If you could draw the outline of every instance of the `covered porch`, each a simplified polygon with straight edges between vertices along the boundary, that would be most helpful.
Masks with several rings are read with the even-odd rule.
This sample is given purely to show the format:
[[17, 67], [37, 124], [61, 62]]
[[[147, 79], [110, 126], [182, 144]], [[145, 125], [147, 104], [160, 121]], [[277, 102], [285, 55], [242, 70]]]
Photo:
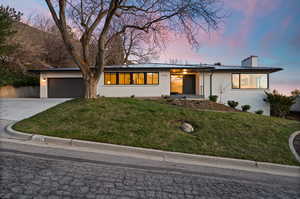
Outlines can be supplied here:
[[171, 96], [181, 98], [181, 97], [192, 98], [203, 98], [204, 96], [204, 73], [200, 71], [193, 70], [187, 69], [174, 69], [170, 71], [170, 94]]

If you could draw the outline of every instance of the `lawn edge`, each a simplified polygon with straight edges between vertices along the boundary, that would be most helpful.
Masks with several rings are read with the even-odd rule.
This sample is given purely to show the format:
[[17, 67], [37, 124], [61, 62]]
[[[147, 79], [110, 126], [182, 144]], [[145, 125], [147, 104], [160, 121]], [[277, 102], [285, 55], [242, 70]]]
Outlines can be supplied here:
[[294, 147], [294, 140], [296, 137], [296, 136], [300, 134], [300, 131], [298, 131], [294, 132], [294, 133], [290, 135], [289, 140], [289, 146], [291, 151], [298, 162], [300, 163], [300, 157], [298, 153], [296, 151]]
[[37, 134], [31, 134], [18, 131], [13, 129], [13, 126], [18, 122], [14, 122], [6, 126], [6, 132], [13, 137], [27, 140], [35, 143], [55, 145], [84, 148], [92, 150], [97, 150], [103, 153], [116, 155], [121, 156], [128, 156], [138, 158], [169, 162], [172, 163], [181, 163], [186, 164], [208, 166], [220, 168], [241, 170], [265, 173], [269, 174], [278, 175], [288, 176], [293, 177], [300, 177], [300, 166], [287, 165], [264, 162], [259, 162], [251, 160], [247, 160], [214, 156], [190, 154], [186, 153], [174, 152], [143, 148], [112, 144], [88, 141], [73, 139], [62, 138], [50, 136], [46, 136]]

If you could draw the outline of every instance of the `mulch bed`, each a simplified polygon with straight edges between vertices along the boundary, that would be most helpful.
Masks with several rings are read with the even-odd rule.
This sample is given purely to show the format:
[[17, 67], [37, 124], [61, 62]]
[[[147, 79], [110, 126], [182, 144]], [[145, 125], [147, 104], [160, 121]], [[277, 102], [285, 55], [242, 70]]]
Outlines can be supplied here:
[[193, 100], [175, 99], [165, 99], [164, 102], [173, 105], [180, 106], [194, 109], [203, 110], [210, 110], [226, 112], [239, 112], [241, 111], [232, 108], [225, 105], [213, 102], [206, 100]]

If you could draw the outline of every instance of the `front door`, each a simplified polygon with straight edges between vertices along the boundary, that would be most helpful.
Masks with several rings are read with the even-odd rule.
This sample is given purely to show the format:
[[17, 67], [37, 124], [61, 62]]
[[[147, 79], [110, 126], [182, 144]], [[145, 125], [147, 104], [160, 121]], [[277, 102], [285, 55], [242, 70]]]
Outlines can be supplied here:
[[195, 75], [171, 75], [171, 94], [179, 94], [194, 95], [195, 93]]
[[183, 94], [192, 95], [196, 94], [195, 93], [195, 75], [184, 75], [183, 78]]

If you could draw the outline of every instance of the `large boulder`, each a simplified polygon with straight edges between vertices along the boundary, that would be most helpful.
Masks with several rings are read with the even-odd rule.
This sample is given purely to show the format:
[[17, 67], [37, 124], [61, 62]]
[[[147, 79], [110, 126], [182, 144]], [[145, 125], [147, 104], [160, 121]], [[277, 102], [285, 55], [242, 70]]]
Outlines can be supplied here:
[[181, 126], [181, 128], [184, 132], [188, 133], [192, 133], [194, 130], [193, 126], [191, 124], [184, 122], [183, 122]]

